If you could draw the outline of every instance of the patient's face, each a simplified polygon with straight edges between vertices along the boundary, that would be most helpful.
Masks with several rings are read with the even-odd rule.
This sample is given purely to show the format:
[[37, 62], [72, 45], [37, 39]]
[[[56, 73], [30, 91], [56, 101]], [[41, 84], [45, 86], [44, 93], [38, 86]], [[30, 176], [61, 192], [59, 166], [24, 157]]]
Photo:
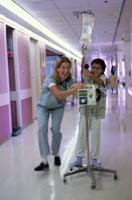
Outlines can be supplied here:
[[103, 71], [101, 65], [96, 63], [93, 63], [91, 67], [91, 69], [92, 73], [96, 76], [98, 76], [103, 73]]

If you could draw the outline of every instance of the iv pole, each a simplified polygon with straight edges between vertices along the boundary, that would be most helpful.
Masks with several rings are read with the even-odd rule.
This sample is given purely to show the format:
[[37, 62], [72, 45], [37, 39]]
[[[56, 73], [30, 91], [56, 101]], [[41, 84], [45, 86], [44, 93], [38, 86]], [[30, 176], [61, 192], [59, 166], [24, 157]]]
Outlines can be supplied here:
[[[81, 90], [81, 88], [78, 92], [78, 97], [81, 99], [79, 102], [80, 106], [82, 106], [84, 107], [86, 123], [86, 135], [87, 153], [87, 166], [83, 166], [78, 168], [79, 169], [73, 170], [72, 170], [64, 174], [63, 178], [63, 182], [66, 183], [66, 177], [69, 176], [73, 175], [78, 173], [85, 172], [89, 173], [91, 178], [91, 189], [95, 189], [96, 187], [96, 181], [94, 171], [96, 171], [110, 173], [114, 175], [114, 180], [118, 180], [116, 179], [118, 178], [116, 170], [114, 170], [102, 167], [103, 166], [98, 167], [94, 167], [90, 165], [90, 158], [89, 141], [89, 136], [91, 120], [91, 115], [89, 118], [88, 110], [88, 106], [95, 106], [97, 105], [89, 104], [88, 105], [89, 99], [88, 94], [89, 90], [88, 87], [87, 89]], [[94, 16], [94, 15], [91, 10], [90, 10], [83, 12], [75, 11], [74, 10], [73, 15], [75, 15], [78, 19], [81, 14], [86, 13]], [[83, 92], [83, 96], [84, 97], [80, 98], [82, 93]], [[81, 101], [82, 99], [83, 104]], [[80, 90], [80, 94], [79, 92]], [[95, 94], [94, 96], [96, 96]], [[84, 91], [85, 90], [85, 93]], [[81, 105], [82, 104], [84, 105]]]
[[[80, 92], [80, 94], [78, 94], [78, 98], [81, 99], [83, 105], [79, 104], [81, 105], [79, 106], [83, 106], [85, 112], [86, 126], [86, 136], [87, 152], [87, 166], [78, 167], [78, 168], [74, 170], [72, 168], [71, 171], [65, 173], [63, 177], [63, 182], [66, 183], [66, 177], [69, 176], [73, 175], [78, 173], [85, 172], [89, 173], [91, 178], [91, 189], [95, 189], [96, 187], [96, 181], [94, 171], [109, 173], [113, 174], [114, 176], [114, 180], [118, 180], [116, 179], [118, 178], [116, 170], [114, 170], [102, 167], [103, 166], [95, 167], [91, 165], [90, 164], [90, 157], [89, 142], [89, 138], [90, 128], [92, 116], [89, 117], [89, 107], [92, 106], [97, 106], [95, 105], [89, 105], [85, 102], [90, 100], [87, 98], [89, 98], [87, 94], [88, 94], [89, 91], [88, 90], [90, 89], [81, 89], [77, 92]], [[83, 92], [83, 96], [81, 96], [81, 92]], [[84, 90], [85, 90], [85, 94], [84, 95]]]

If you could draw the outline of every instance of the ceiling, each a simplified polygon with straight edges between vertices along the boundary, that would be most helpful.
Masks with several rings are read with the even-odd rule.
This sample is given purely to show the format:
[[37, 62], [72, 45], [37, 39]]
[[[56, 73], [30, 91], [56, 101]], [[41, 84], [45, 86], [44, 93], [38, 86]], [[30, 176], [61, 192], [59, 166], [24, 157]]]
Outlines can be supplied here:
[[112, 52], [116, 45], [120, 45], [124, 39], [130, 41], [130, 19], [132, 15], [132, 0], [68, 0], [14, 0], [14, 2], [18, 4], [50, 30], [63, 40], [73, 48], [81, 52], [81, 45], [80, 41], [82, 30], [82, 26], [83, 18], [81, 13], [78, 17], [74, 15], [74, 11], [79, 11], [79, 13], [85, 12], [91, 10], [95, 17], [93, 30], [92, 35], [92, 42], [87, 45], [88, 49], [87, 50], [89, 55], [104, 56], [108, 58], [111, 57]]

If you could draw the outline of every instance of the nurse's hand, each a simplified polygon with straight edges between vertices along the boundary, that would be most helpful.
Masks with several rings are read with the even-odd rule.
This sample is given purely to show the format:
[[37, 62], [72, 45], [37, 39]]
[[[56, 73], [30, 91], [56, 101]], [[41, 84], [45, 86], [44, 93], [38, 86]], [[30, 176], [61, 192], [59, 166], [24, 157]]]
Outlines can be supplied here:
[[76, 90], [85, 88], [86, 84], [84, 83], [76, 83], [75, 87], [76, 89]]

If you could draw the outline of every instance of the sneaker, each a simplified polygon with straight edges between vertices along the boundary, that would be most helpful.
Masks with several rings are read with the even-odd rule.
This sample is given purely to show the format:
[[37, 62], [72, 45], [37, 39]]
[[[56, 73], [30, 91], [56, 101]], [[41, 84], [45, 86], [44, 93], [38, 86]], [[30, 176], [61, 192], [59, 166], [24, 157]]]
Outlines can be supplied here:
[[59, 166], [61, 165], [61, 160], [59, 156], [55, 156], [54, 159], [54, 165]]
[[75, 161], [72, 163], [71, 163], [69, 167], [70, 167], [70, 171], [71, 170], [75, 167], [82, 167], [82, 157], [77, 157]]
[[101, 163], [96, 159], [92, 159], [92, 165], [91, 163], [92, 167], [101, 167]]
[[42, 161], [38, 166], [34, 168], [34, 171], [44, 171], [45, 169], [49, 169], [49, 164], [44, 164]]

